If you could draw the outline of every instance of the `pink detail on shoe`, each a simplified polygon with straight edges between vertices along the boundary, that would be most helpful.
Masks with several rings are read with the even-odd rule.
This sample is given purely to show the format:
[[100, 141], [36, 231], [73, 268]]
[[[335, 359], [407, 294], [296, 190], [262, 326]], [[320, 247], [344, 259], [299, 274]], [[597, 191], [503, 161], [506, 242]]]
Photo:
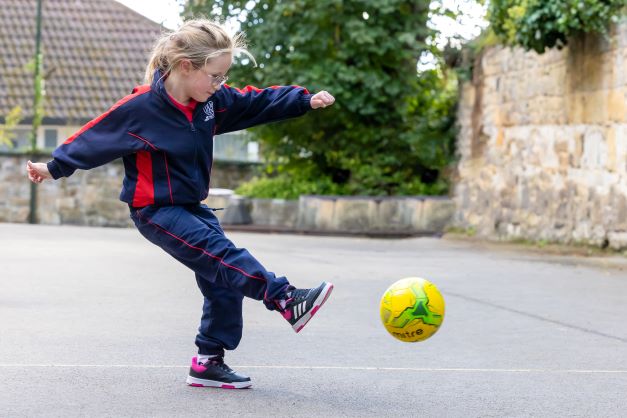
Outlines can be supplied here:
[[296, 333], [300, 332], [300, 330], [302, 330], [306, 324], [306, 323], [302, 325], [296, 330]]
[[236, 387], [232, 385], [228, 385], [225, 384], [221, 385], [221, 388], [226, 389], [236, 389]]
[[191, 368], [196, 372], [201, 373], [205, 372], [207, 369], [207, 368], [197, 363], [197, 357], [193, 357], [192, 360]]
[[316, 306], [312, 309], [311, 314], [311, 316], [314, 316], [316, 312], [317, 312], [321, 305], [317, 305], [319, 306]]
[[204, 385], [196, 383], [191, 383], [190, 386], [195, 387], [204, 387]]
[[330, 286], [327, 292], [327, 293], [324, 298], [320, 305], [321, 307], [324, 304], [329, 297], [331, 293], [334, 288], [334, 285], [332, 284], [330, 284]]
[[282, 315], [286, 320], [290, 320], [292, 317], [292, 311], [290, 310], [285, 310], [282, 314]]

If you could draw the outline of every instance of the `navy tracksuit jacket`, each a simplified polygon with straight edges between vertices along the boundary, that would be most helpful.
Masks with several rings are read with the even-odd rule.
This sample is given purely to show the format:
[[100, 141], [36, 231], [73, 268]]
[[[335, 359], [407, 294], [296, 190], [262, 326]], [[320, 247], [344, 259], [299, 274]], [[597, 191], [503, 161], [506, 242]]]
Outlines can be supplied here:
[[262, 301], [270, 309], [275, 309], [277, 300], [284, 298], [288, 280], [267, 271], [247, 250], [236, 247], [226, 238], [213, 211], [199, 203], [208, 196], [213, 155], [213, 136], [266, 123], [303, 115], [310, 109], [311, 96], [306, 89], [296, 86], [273, 87], [262, 90], [249, 86], [242, 90], [225, 85], [204, 103], [197, 103], [190, 122], [184, 112], [175, 105], [166, 92], [160, 72], [156, 71], [152, 84], [137, 87], [105, 113], [88, 123], [54, 151], [48, 168], [54, 179], [70, 176], [76, 169], [90, 169], [122, 157], [126, 169], [120, 199], [129, 204], [133, 221], [142, 235], [194, 271], [198, 285], [204, 297], [203, 313], [196, 341], [200, 354], [224, 354], [224, 349], [234, 349], [242, 337], [242, 298], [246, 296]]

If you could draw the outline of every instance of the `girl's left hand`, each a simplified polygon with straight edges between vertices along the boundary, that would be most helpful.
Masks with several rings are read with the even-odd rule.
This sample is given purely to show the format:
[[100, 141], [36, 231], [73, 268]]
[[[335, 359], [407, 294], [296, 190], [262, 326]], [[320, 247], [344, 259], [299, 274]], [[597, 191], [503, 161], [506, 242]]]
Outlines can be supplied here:
[[38, 184], [42, 182], [47, 179], [52, 179], [52, 176], [49, 171], [45, 163], [33, 163], [29, 160], [26, 167], [27, 171], [28, 177], [32, 182]]
[[334, 103], [335, 99], [331, 94], [326, 91], [320, 91], [311, 97], [310, 106], [314, 109], [323, 108], [331, 105]]

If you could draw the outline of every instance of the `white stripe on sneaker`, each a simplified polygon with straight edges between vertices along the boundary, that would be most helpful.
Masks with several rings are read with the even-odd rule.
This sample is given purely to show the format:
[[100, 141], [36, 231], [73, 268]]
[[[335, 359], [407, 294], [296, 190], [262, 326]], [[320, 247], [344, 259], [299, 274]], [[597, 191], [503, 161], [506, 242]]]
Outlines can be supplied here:
[[298, 333], [313, 316], [312, 312], [315, 313], [325, 302], [333, 289], [333, 283], [326, 283], [319, 295], [315, 298], [309, 311], [304, 312], [302, 316], [294, 316], [296, 321], [292, 326], [293, 330]]

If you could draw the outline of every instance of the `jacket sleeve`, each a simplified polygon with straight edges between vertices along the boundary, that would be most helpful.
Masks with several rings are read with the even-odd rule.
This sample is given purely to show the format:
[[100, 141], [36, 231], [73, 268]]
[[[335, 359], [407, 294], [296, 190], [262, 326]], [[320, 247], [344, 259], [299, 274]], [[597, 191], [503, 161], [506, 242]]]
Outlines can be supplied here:
[[146, 148], [147, 144], [128, 133], [130, 110], [128, 106], [119, 106], [123, 99], [106, 112], [88, 123], [52, 152], [53, 159], [46, 164], [53, 178], [68, 177], [77, 169], [87, 170], [107, 163], [120, 157]]
[[310, 102], [312, 96], [305, 88], [297, 86], [274, 86], [262, 89], [251, 86], [241, 89], [236, 89], [225, 84], [215, 96], [215, 105], [216, 128], [215, 135], [244, 129], [261, 124], [283, 120], [303, 115], [311, 109]]

